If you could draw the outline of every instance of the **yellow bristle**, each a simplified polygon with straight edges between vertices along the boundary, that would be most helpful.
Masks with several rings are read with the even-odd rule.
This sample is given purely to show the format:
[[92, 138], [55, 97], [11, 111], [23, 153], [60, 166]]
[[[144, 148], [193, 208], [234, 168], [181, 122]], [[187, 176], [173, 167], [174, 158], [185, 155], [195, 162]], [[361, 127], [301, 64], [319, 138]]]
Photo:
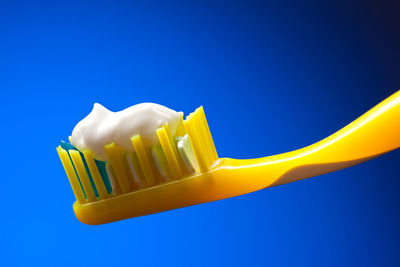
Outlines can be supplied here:
[[[168, 124], [166, 124], [165, 127], [167, 135], [170, 141], [170, 144], [172, 144], [172, 148], [179, 165], [182, 172], [182, 175], [188, 174], [186, 168], [185, 164], [179, 153], [177, 146], [174, 140], [174, 137], [171, 132], [170, 128]], [[180, 124], [177, 131], [179, 130], [179, 134], [177, 133], [175, 133], [175, 136], [183, 136], [187, 134], [186, 130], [183, 123], [183, 112], [180, 123]]]
[[182, 170], [178, 160], [179, 156], [177, 149], [170, 133], [169, 127], [170, 126], [166, 125], [164, 127], [157, 129], [157, 134], [162, 148], [167, 161], [171, 171], [174, 179], [180, 178], [182, 175]]
[[65, 170], [70, 183], [73, 191], [78, 202], [81, 204], [85, 202], [85, 199], [84, 194], [80, 185], [74, 169], [69, 157], [67, 151], [62, 148], [60, 147], [62, 146], [57, 146], [57, 151], [63, 166]]
[[140, 136], [141, 135], [136, 135], [131, 138], [131, 140], [132, 144], [137, 155], [144, 175], [146, 180], [146, 184], [150, 186], [154, 185], [156, 180], [153, 171], [152, 166], [150, 161], [152, 160], [148, 153], [147, 149], [146, 149]]
[[83, 153], [87, 164], [94, 182], [99, 196], [99, 199], [104, 199], [108, 197], [108, 193], [105, 186], [98, 169], [94, 160], [94, 156], [93, 152], [89, 151]]
[[69, 153], [70, 155], [76, 170], [86, 195], [88, 201], [91, 202], [96, 200], [96, 196], [93, 189], [91, 184], [87, 173], [80, 154], [79, 151], [74, 150], [70, 150]]
[[199, 165], [200, 171], [207, 171], [211, 166], [218, 158], [218, 157], [210, 131], [208, 125], [204, 112], [203, 108], [202, 106], [188, 116], [184, 122], [185, 127], [189, 137], [190, 142], [194, 151], [195, 155]]
[[209, 127], [205, 114], [203, 107], [202, 105], [198, 110], [199, 110], [199, 120], [205, 135], [206, 143], [208, 147], [209, 154], [211, 162], [213, 162], [218, 159], [218, 155], [215, 146]]
[[132, 177], [128, 166], [122, 151], [123, 150], [113, 143], [112, 143], [105, 146], [106, 153], [109, 159], [109, 164], [110, 162], [114, 175], [115, 173], [114, 177], [122, 193], [126, 193], [132, 190], [131, 186], [134, 182], [133, 177]]
[[190, 122], [198, 139], [198, 142], [202, 152], [202, 158], [203, 156], [205, 163], [206, 161], [207, 168], [210, 166], [213, 161], [210, 157], [209, 149], [208, 148], [206, 135], [204, 130], [202, 127], [199, 111], [199, 109], [196, 109]]
[[175, 135], [176, 136], [184, 136], [186, 134], [185, 127], [183, 125], [183, 113], [180, 113], [179, 121], [179, 125], [176, 130]]
[[209, 170], [208, 169], [207, 163], [204, 157], [204, 154], [202, 150], [199, 138], [193, 127], [192, 118], [192, 114], [184, 121], [184, 125], [188, 134], [189, 140], [192, 145], [193, 151], [197, 160], [199, 167], [199, 168], [201, 172]]

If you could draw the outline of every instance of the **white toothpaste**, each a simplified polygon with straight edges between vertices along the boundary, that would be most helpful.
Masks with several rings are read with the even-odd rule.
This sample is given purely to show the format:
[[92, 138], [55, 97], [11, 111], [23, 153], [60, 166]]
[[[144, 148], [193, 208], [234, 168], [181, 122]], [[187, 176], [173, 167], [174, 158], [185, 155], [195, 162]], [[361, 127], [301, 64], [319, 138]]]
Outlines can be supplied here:
[[157, 129], [168, 123], [172, 134], [174, 135], [180, 123], [182, 114], [164, 106], [152, 103], [143, 103], [135, 105], [118, 112], [113, 112], [95, 102], [93, 109], [88, 116], [83, 119], [75, 126], [70, 139], [71, 143], [80, 150], [89, 150], [94, 152], [96, 159], [103, 160], [107, 160], [104, 146], [113, 142], [127, 151], [133, 152], [133, 148], [130, 137], [138, 134], [152, 145], [158, 145], [159, 143], [156, 132]]

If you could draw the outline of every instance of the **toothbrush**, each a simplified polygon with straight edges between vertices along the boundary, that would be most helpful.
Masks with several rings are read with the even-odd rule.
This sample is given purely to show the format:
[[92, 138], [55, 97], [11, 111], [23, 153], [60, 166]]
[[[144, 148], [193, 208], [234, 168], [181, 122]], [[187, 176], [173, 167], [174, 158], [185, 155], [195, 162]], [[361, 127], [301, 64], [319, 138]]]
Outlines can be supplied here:
[[218, 200], [241, 195], [265, 188], [284, 184], [346, 168], [364, 162], [400, 147], [400, 90], [348, 125], [330, 136], [314, 144], [291, 152], [255, 159], [242, 160], [218, 157], [202, 106], [185, 118], [179, 137], [172, 135], [167, 124], [156, 131], [161, 146], [149, 147], [140, 135], [133, 136], [131, 140], [135, 153], [128, 153], [113, 143], [105, 146], [109, 160], [105, 162], [96, 160], [92, 151], [79, 151], [69, 144], [62, 143], [57, 150], [70, 182], [76, 198], [73, 208], [77, 218], [83, 223], [93, 225], [102, 224]]

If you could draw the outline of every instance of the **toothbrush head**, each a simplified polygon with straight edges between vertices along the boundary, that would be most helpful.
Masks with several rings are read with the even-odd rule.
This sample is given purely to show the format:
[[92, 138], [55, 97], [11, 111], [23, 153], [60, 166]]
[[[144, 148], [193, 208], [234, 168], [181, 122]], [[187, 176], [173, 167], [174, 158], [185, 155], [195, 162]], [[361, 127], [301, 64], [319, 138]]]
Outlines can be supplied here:
[[218, 161], [218, 157], [205, 115], [203, 107], [199, 107], [184, 120], [174, 136], [172, 136], [168, 123], [156, 130], [160, 146], [151, 146], [139, 135], [132, 136], [131, 141], [134, 152], [128, 152], [114, 143], [106, 144], [105, 149], [108, 158], [107, 162], [97, 161], [93, 152], [88, 150], [80, 151], [71, 145], [64, 142], [56, 148], [67, 175], [76, 198], [73, 208], [78, 219], [82, 222], [88, 224], [101, 224], [187, 206], [205, 202], [202, 197], [207, 194], [203, 178], [207, 177]]

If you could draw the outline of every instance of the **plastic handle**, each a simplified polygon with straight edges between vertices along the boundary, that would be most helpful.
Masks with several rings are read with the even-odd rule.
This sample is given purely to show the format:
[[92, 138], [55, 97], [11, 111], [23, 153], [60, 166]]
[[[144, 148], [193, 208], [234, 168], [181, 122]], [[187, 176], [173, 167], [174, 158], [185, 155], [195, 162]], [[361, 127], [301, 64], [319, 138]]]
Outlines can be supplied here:
[[298, 151], [296, 157], [288, 160], [293, 162], [295, 168], [288, 172], [277, 181], [276, 184], [282, 184], [318, 175], [352, 166], [393, 150], [400, 147], [400, 91], [397, 92], [386, 99], [366, 113], [342, 129], [325, 139], [315, 144]]
[[239, 175], [253, 177], [252, 181], [254, 182], [248, 191], [287, 183], [319, 175], [352, 166], [398, 148], [400, 147], [400, 90], [348, 125], [330, 136], [314, 144], [301, 149], [286, 153], [263, 158], [246, 160], [239, 160], [227, 159], [226, 165], [229, 165], [231, 170], [235, 170], [234, 176]]

